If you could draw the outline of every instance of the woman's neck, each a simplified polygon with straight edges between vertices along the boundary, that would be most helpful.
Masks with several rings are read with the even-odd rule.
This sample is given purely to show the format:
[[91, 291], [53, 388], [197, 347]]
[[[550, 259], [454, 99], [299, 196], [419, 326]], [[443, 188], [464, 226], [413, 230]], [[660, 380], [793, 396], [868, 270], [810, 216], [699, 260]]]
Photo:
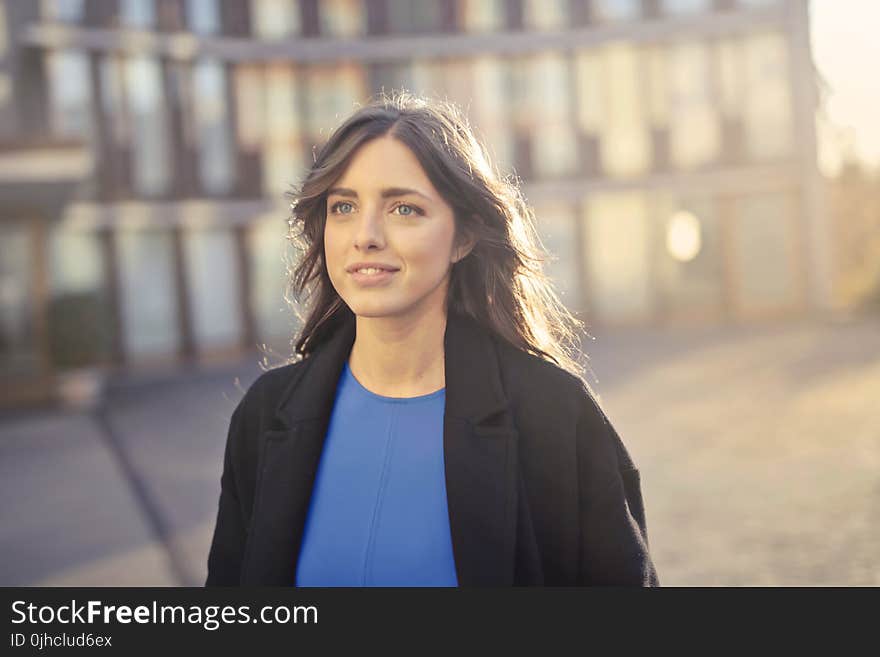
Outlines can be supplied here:
[[445, 387], [444, 339], [446, 326], [446, 313], [441, 311], [436, 314], [418, 317], [356, 317], [356, 336], [349, 359], [349, 366], [354, 377], [366, 388], [376, 394], [393, 397], [412, 397], [431, 393]]

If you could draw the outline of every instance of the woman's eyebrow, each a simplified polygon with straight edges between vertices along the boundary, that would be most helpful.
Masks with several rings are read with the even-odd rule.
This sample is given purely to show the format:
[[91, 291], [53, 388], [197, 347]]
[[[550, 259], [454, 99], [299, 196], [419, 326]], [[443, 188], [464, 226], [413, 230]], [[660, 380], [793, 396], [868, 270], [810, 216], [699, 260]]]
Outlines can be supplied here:
[[[417, 195], [429, 201], [433, 200], [426, 195], [414, 189], [397, 187], [381, 189], [380, 193], [382, 198], [388, 198], [409, 195]], [[344, 197], [358, 198], [357, 192], [349, 188], [335, 187], [328, 190], [328, 196], [332, 195], [336, 195]]]

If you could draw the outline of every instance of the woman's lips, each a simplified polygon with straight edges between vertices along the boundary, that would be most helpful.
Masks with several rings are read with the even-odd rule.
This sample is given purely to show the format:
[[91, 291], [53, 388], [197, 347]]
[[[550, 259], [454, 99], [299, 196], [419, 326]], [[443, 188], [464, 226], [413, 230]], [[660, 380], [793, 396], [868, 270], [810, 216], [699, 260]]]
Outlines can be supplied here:
[[380, 272], [369, 274], [358, 271], [349, 272], [355, 282], [362, 286], [367, 287], [387, 284], [386, 283], [396, 274], [398, 270], [381, 270]]

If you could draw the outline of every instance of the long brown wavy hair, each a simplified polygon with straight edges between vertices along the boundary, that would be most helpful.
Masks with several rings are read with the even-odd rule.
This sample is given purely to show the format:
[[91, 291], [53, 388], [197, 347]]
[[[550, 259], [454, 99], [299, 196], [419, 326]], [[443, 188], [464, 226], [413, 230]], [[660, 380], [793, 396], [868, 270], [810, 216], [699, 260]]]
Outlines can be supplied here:
[[454, 211], [456, 241], [466, 236], [476, 239], [471, 252], [452, 266], [446, 310], [464, 314], [516, 347], [550, 361], [578, 377], [589, 388], [579, 361], [583, 354], [579, 343], [585, 327], [561, 302], [542, 266], [550, 257], [536, 232], [534, 214], [521, 192], [515, 175], [503, 177], [490, 161], [487, 152], [455, 104], [399, 91], [387, 96], [384, 92], [356, 110], [335, 130], [314, 157], [313, 165], [290, 195], [292, 214], [289, 224], [289, 238], [301, 254], [290, 271], [287, 297], [302, 325], [294, 341], [294, 360], [306, 358], [343, 323], [355, 321], [353, 313], [333, 287], [324, 262], [324, 234], [327, 192], [343, 174], [357, 149], [368, 141], [387, 135], [400, 141], [414, 153], [434, 187]]

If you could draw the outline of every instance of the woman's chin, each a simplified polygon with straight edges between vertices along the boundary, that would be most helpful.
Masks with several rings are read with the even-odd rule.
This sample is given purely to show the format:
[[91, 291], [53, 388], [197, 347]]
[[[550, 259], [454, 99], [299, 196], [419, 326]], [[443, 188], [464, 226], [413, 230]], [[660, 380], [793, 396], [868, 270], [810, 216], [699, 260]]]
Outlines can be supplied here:
[[355, 315], [362, 318], [379, 318], [395, 316], [401, 314], [402, 310], [394, 305], [386, 303], [356, 303], [349, 305]]

